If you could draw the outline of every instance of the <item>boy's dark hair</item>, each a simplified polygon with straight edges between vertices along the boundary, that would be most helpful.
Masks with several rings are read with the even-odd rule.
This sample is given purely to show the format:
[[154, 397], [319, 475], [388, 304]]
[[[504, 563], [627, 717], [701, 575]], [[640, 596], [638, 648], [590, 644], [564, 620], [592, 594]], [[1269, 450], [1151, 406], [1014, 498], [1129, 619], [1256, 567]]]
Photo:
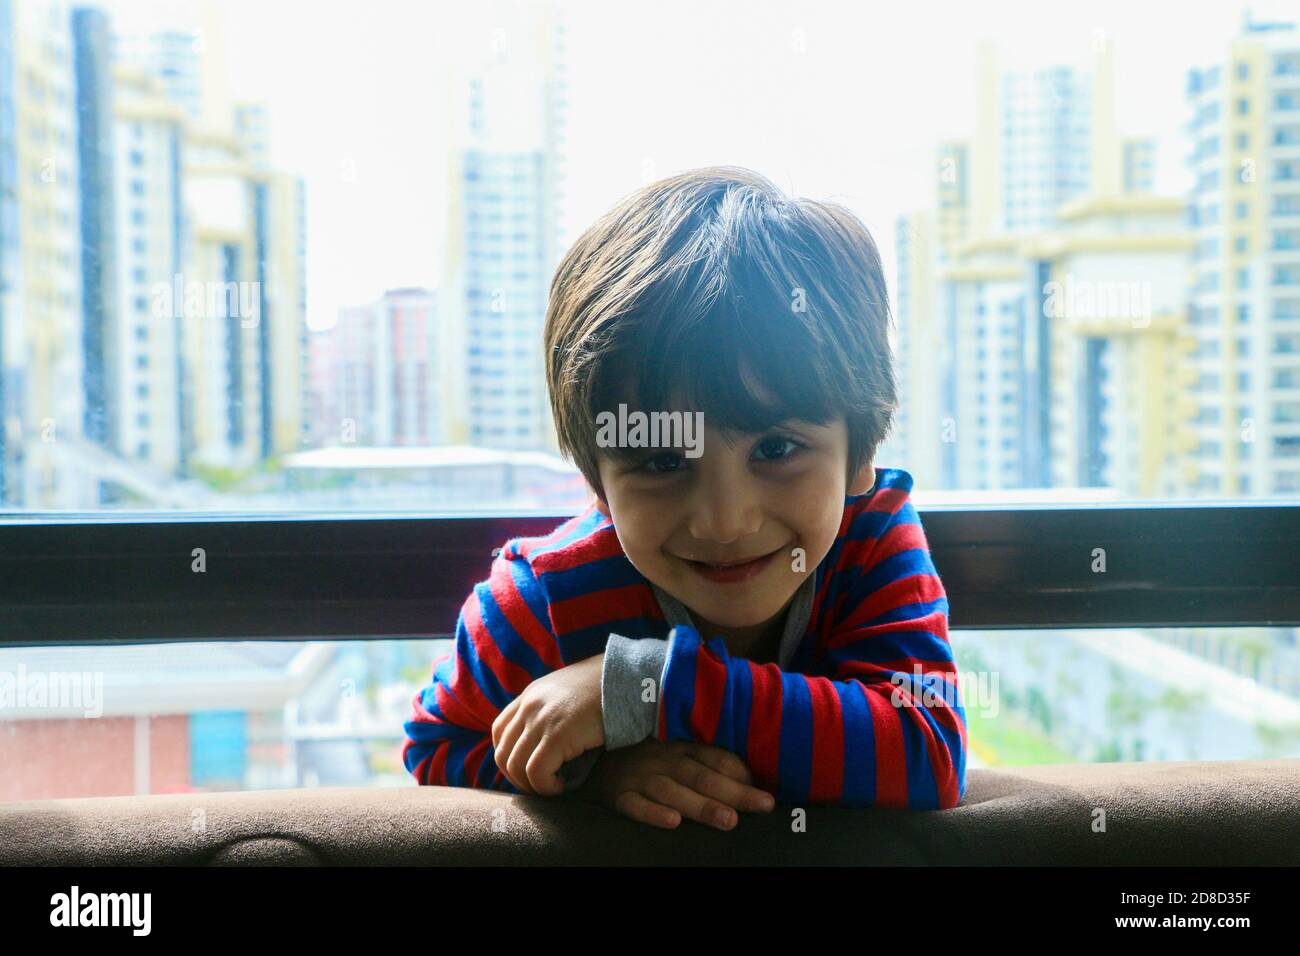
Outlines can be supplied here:
[[[652, 183], [629, 196], [587, 229], [565, 254], [552, 281], [544, 331], [547, 382], [559, 446], [571, 458], [597, 493], [604, 495], [598, 472], [597, 413], [615, 410], [621, 400], [641, 410], [701, 410], [708, 425], [726, 431], [761, 432], [790, 417], [824, 424], [842, 415], [847, 422], [849, 479], [872, 458], [889, 430], [898, 399], [888, 332], [891, 319], [879, 255], [868, 230], [854, 214], [838, 204], [788, 197], [764, 176], [738, 166], [696, 169]], [[764, 403], [748, 386], [757, 381], [776, 403]]]

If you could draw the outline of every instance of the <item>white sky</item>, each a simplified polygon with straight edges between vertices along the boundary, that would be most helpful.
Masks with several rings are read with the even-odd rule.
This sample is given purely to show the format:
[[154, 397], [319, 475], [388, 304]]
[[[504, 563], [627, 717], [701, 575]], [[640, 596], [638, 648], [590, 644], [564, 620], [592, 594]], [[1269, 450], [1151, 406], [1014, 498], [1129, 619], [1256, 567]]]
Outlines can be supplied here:
[[[893, 288], [893, 229], [898, 214], [931, 205], [934, 147], [939, 139], [969, 134], [973, 123], [973, 71], [977, 39], [992, 38], [1003, 66], [1087, 65], [1095, 32], [1102, 30], [1115, 53], [1119, 132], [1157, 138], [1160, 191], [1182, 192], [1184, 86], [1188, 67], [1222, 60], [1246, 4], [1094, 0], [1075, 2], [885, 3], [668, 0], [653, 3], [559, 0], [567, 15], [569, 89], [566, 244], [619, 198], [648, 180], [700, 165], [729, 164], [751, 167], [796, 194], [841, 201], [862, 217], [880, 246]], [[269, 104], [274, 165], [304, 175], [307, 184], [309, 324], [330, 325], [339, 306], [371, 301], [395, 285], [437, 286], [446, 190], [445, 65], [488, 48], [494, 25], [510, 26], [512, 4], [485, 1], [474, 5], [410, 0], [223, 0], [232, 93]], [[181, 0], [109, 0], [115, 27], [148, 29], [196, 24], [198, 3]], [[1257, 19], [1297, 19], [1295, 3], [1249, 3]]]

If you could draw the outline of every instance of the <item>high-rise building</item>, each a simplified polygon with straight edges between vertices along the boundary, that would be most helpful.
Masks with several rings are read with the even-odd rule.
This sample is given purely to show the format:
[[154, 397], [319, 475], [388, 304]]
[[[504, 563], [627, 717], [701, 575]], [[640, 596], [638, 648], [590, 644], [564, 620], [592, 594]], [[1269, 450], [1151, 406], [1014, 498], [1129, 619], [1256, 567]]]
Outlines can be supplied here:
[[1000, 151], [1002, 170], [1002, 209], [998, 231], [1017, 233], [1047, 229], [1054, 225], [1059, 206], [1088, 192], [1092, 178], [1091, 159], [1093, 115], [1093, 79], [1067, 66], [1056, 66], [1041, 70], [1007, 72], [1001, 80]]
[[541, 342], [550, 282], [561, 251], [562, 148], [565, 104], [564, 25], [559, 13], [548, 4], [528, 10], [529, 21], [493, 36], [492, 53], [456, 83], [449, 214], [444, 283], [447, 356], [444, 379], [454, 422], [452, 442], [512, 449], [554, 449], [555, 437], [546, 394]]
[[1149, 138], [1131, 137], [1123, 140], [1123, 193], [1128, 194], [1153, 193], [1155, 187], [1155, 142]]
[[1194, 487], [1202, 493], [1225, 496], [1291, 494], [1300, 491], [1300, 34], [1295, 25], [1247, 21], [1220, 61], [1188, 72], [1187, 96], [1192, 142], [1188, 160], [1195, 180], [1187, 211], [1196, 240], [1190, 314], [1196, 345]]
[[137, 67], [158, 78], [167, 97], [182, 107], [190, 123], [200, 123], [203, 113], [202, 41], [198, 33], [181, 30], [163, 30], [145, 34], [122, 34], [114, 37], [114, 57], [118, 63]]
[[185, 208], [190, 219], [190, 244], [184, 272], [185, 290], [199, 292], [184, 309], [183, 358], [186, 380], [193, 382], [194, 461], [208, 467], [243, 469], [254, 467], [264, 456], [264, 381], [270, 358], [266, 353], [262, 309], [264, 303], [263, 248], [257, 187], [254, 174], [233, 135], [193, 129], [187, 138], [182, 176]]
[[119, 65], [113, 69], [117, 262], [116, 384], [105, 405], [116, 422], [116, 451], [128, 461], [152, 466], [167, 474], [186, 475], [193, 445], [189, 380], [185, 376], [182, 352], [187, 234], [183, 195], [182, 166], [187, 118], [184, 109], [167, 95], [161, 80], [139, 68]]
[[263, 319], [263, 340], [261, 352], [266, 369], [261, 379], [264, 388], [262, 433], [264, 457], [278, 456], [301, 449], [306, 443], [307, 350], [306, 195], [303, 178], [281, 171], [262, 171], [261, 180], [255, 188], [255, 216], [259, 222], [259, 258], [264, 294], [261, 310]]
[[266, 169], [269, 165], [269, 118], [266, 106], [260, 103], [239, 103], [234, 107], [234, 120], [235, 134], [239, 141], [245, 154], [255, 168]]
[[17, 183], [18, 175], [16, 120], [16, 53], [13, 41], [13, 0], [0, 0], [0, 507], [14, 504], [21, 483], [18, 473], [22, 428], [20, 400], [25, 369], [25, 345], [20, 338], [19, 297], [18, 287], [20, 259]]
[[1024, 429], [1021, 419], [1029, 399], [1022, 387], [1025, 366], [1021, 331], [1025, 265], [1017, 259], [1019, 237], [995, 235], [969, 239], [955, 250], [953, 260], [941, 271], [938, 292], [939, 311], [934, 332], [941, 349], [931, 356], [931, 388], [937, 388], [940, 419], [931, 436], [940, 448], [944, 487], [981, 490], [1022, 487]]
[[[1156, 479], [1123, 472], [1120, 446], [1101, 441], [1106, 421], [1097, 420], [1092, 431], [1072, 430], [1070, 440], [1085, 443], [1062, 458], [1060, 416], [1089, 423], [1088, 415], [1052, 406], [1065, 394], [1095, 412], [1106, 399], [1073, 390], [1063, 393], [1059, 379], [1074, 360], [1064, 345], [1074, 333], [1043, 313], [1043, 289], [1074, 248], [1090, 248], [1117, 218], [1091, 214], [1104, 206], [1073, 207], [1088, 197], [1101, 201], [1152, 190], [1154, 146], [1148, 140], [1121, 139], [1115, 130], [1112, 52], [1108, 43], [1095, 44], [1092, 69], [1086, 72], [1063, 66], [1031, 71], [999, 72], [990, 47], [980, 48], [975, 75], [975, 129], [970, 139], [942, 142], [937, 155], [935, 211], [900, 221], [898, 299], [901, 400], [900, 433], [895, 445], [926, 486], [977, 490], [1100, 484], [1123, 475], [1123, 488], [1156, 487]], [[1122, 229], [1152, 226], [1125, 206]], [[1090, 449], [1097, 453], [1085, 466], [1063, 465]], [[1085, 387], [1099, 387], [1099, 376], [1079, 378]]]
[[439, 373], [442, 363], [438, 295], [422, 288], [389, 290], [377, 303], [341, 309], [336, 325], [311, 333], [309, 347], [312, 388], [311, 432], [313, 443], [324, 446], [353, 444], [374, 447], [447, 445], [449, 428]]
[[900, 395], [906, 396], [900, 403], [891, 435], [879, 452], [881, 465], [899, 464], [909, 470], [920, 488], [935, 488], [941, 485], [939, 443], [915, 441], [919, 428], [930, 427], [937, 419], [938, 389], [916, 386], [934, 377], [933, 357], [941, 352], [935, 328], [933, 303], [933, 264], [937, 258], [934, 215], [931, 211], [921, 211], [900, 218], [896, 231], [897, 279], [894, 308], [898, 337], [895, 345], [897, 381]]
[[72, 12], [76, 90], [82, 302], [82, 346], [85, 401], [83, 431], [86, 438], [108, 448], [117, 444], [110, 397], [115, 390], [116, 357], [115, 280], [114, 164], [110, 33], [107, 15], [93, 8], [79, 8]]
[[0, 7], [0, 503], [13, 508], [86, 508], [131, 496], [175, 500], [187, 497], [169, 477], [188, 477], [195, 465], [241, 470], [302, 446], [305, 327], [303, 183], [271, 168], [266, 110], [230, 104], [219, 7], [205, 3], [203, 31], [117, 39], [118, 65], [109, 63], [113, 40], [108, 17], [95, 7], [72, 9], [63, 0], [5, 0]]
[[1027, 266], [1025, 349], [1025, 383], [1034, 390], [1023, 403], [1026, 416], [1041, 419], [1037, 427], [1026, 420], [1022, 433], [1043, 444], [1029, 447], [1024, 461], [1046, 463], [1037, 483], [1059, 487], [1109, 487], [1133, 497], [1173, 497], [1182, 492], [1187, 481], [1184, 467], [1191, 444], [1187, 360], [1193, 343], [1188, 332], [1186, 276], [1193, 241], [1184, 223], [1182, 199], [1138, 194], [1091, 195], [1064, 205], [1057, 212], [1058, 227], [1023, 242], [1017, 253]]
[[259, 349], [261, 358], [262, 458], [299, 449], [304, 441], [306, 382], [305, 186], [301, 179], [270, 169], [270, 114], [263, 103], [239, 103], [233, 108], [233, 130], [242, 155], [252, 171], [251, 190], [263, 321]]
[[165, 97], [185, 111], [177, 175], [183, 235], [179, 270], [154, 280], [175, 286], [170, 298], [181, 318], [179, 380], [182, 397], [179, 419], [182, 442], [179, 456], [186, 472], [191, 464], [240, 470], [301, 446], [305, 379], [305, 262], [301, 181], [270, 169], [268, 115], [262, 104], [231, 104], [220, 9], [205, 3], [202, 29], [120, 37], [118, 48], [122, 61], [139, 65], [156, 78]]
[[222, 17], [218, 5], [204, 3], [201, 30], [159, 32], [118, 38], [119, 57], [155, 76], [165, 97], [185, 111], [179, 180], [184, 239], [175, 299], [183, 297], [180, 378], [184, 401], [181, 408], [182, 462], [246, 470], [260, 461], [302, 447], [306, 370], [304, 187], [300, 179], [272, 170], [269, 143], [269, 117], [264, 103], [231, 103]]
[[95, 494], [86, 486], [90, 478], [67, 461], [82, 437], [85, 420], [82, 325], [82, 288], [78, 145], [72, 20], [67, 4], [56, 0], [11, 0], [8, 11], [12, 73], [12, 181], [17, 183], [10, 209], [14, 217], [2, 230], [18, 237], [5, 292], [3, 373], [8, 422], [7, 440], [16, 446], [7, 455], [6, 504], [31, 508], [77, 507]]

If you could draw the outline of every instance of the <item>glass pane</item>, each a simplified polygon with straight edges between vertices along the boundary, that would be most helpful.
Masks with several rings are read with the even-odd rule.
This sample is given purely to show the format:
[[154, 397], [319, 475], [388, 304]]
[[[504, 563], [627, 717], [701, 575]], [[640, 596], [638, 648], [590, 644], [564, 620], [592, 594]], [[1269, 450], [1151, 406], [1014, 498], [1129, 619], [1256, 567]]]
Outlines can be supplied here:
[[952, 631], [951, 638], [959, 669], [970, 738], [969, 767], [1124, 761], [1273, 759], [1300, 757], [1300, 654], [1296, 629], [1220, 629], [1170, 628], [1039, 631]]
[[[164, 645], [0, 649], [0, 800], [323, 786], [414, 786], [401, 761], [404, 730], [417, 692], [429, 682], [432, 660], [451, 649], [449, 640], [379, 640], [339, 642], [212, 642]], [[1163, 629], [1159, 630], [953, 631], [969, 734], [968, 767], [1112, 761], [1300, 758], [1300, 652], [1293, 629]]]
[[898, 419], [876, 462], [913, 473], [919, 503], [1300, 497], [1300, 32], [1231, 0], [1171, 25], [1168, 8], [1109, 1], [989, 20], [983, 8], [952, 2], [873, 6], [787, 0], [761, 5], [668, 0], [654, 9], [598, 2], [433, 4], [418, 0], [360, 0], [305, 9], [289, 0], [109, 0], [94, 10], [58, 0], [0, 0], [0, 511], [578, 510], [587, 500], [583, 478], [559, 453], [544, 379], [543, 324], [556, 264], [587, 227], [641, 185], [719, 162], [756, 170], [793, 195], [839, 201], [868, 227], [880, 250], [896, 329]]
[[419, 687], [428, 680], [430, 661], [450, 647], [450, 640], [387, 640], [334, 642], [219, 642], [91, 647], [0, 648], [0, 766], [0, 800], [323, 786], [414, 786], [401, 761], [402, 730]]

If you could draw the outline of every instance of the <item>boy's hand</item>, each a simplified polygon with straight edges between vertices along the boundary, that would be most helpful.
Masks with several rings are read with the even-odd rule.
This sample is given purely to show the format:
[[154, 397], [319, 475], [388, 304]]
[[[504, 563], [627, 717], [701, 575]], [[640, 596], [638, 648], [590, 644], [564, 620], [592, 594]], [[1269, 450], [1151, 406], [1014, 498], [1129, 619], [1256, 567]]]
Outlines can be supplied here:
[[531, 683], [503, 709], [493, 722], [492, 733], [496, 764], [516, 788], [525, 793], [553, 796], [564, 792], [564, 782], [558, 772], [566, 762], [605, 742], [601, 696], [601, 682], [604, 654], [600, 653], [549, 673]]
[[692, 741], [662, 741], [653, 737], [631, 746], [603, 753], [577, 794], [604, 804], [637, 821], [665, 828], [677, 828], [683, 816], [724, 830], [730, 830], [738, 823], [737, 811], [766, 812], [774, 809], [773, 795], [752, 785], [751, 771], [737, 755], [724, 749]]

